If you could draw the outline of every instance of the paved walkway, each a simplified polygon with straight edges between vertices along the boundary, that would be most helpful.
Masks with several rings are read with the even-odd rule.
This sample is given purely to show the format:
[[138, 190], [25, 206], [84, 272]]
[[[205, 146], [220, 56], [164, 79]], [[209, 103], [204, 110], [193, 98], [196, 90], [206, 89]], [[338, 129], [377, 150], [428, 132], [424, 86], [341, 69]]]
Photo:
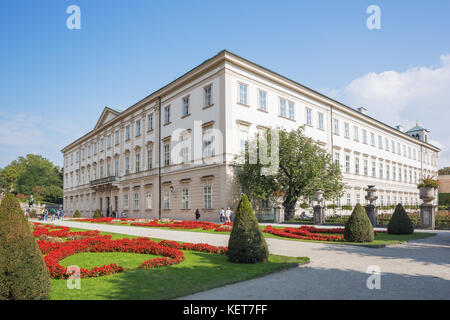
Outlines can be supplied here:
[[[266, 238], [270, 253], [291, 256], [308, 256], [312, 261], [307, 265], [276, 273], [260, 278], [229, 285], [188, 296], [181, 299], [251, 299], [280, 299], [284, 300], [295, 299], [450, 299], [450, 231], [434, 231], [437, 236], [402, 244], [377, 249], [329, 243], [313, 243]], [[214, 245], [227, 245], [229, 235], [190, 232], [123, 226], [74, 222], [67, 221], [54, 223], [71, 227], [88, 229], [195, 243], [208, 243]], [[368, 266], [379, 266], [381, 273], [381, 289], [368, 290], [366, 283], [370, 274], [366, 273]]]

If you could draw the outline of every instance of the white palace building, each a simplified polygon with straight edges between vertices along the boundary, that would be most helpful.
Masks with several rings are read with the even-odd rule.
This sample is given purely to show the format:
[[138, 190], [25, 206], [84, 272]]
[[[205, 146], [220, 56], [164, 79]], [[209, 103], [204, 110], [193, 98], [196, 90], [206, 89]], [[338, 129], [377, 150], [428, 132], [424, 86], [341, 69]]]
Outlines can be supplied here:
[[[202, 221], [217, 221], [219, 208], [236, 207], [240, 192], [234, 176], [236, 158], [248, 139], [260, 130], [277, 127], [292, 130], [304, 125], [306, 134], [329, 151], [342, 168], [345, 185], [344, 196], [338, 201], [340, 205], [366, 202], [364, 188], [370, 184], [379, 189], [377, 205], [397, 204], [412, 205], [419, 203], [417, 183], [422, 176], [437, 176], [438, 148], [428, 142], [428, 131], [418, 125], [405, 133], [400, 125], [395, 128], [367, 116], [365, 108], [354, 109], [225, 50], [123, 111], [105, 107], [94, 129], [62, 149], [64, 157], [64, 208], [69, 216], [78, 209], [84, 217], [91, 217], [95, 209], [100, 209], [104, 215], [108, 212], [126, 212], [128, 217], [187, 219], [192, 220], [196, 209], [200, 210]], [[181, 159], [173, 160], [173, 154], [179, 154]], [[217, 140], [223, 144], [217, 148]]]

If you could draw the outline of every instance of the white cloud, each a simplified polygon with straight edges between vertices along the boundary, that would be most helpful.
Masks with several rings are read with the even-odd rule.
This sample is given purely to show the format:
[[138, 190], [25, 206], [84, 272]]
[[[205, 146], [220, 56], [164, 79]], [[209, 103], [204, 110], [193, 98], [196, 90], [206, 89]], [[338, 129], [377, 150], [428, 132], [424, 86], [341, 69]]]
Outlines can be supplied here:
[[345, 104], [355, 108], [362, 106], [366, 107], [369, 115], [392, 126], [402, 124], [406, 130], [413, 126], [417, 120], [423, 126], [430, 130], [430, 142], [441, 148], [439, 166], [450, 166], [450, 144], [448, 130], [450, 118], [450, 55], [441, 55], [439, 67], [413, 67], [401, 72], [391, 70], [378, 73], [372, 72], [354, 80], [344, 88], [339, 89], [325, 90], [327, 95]]

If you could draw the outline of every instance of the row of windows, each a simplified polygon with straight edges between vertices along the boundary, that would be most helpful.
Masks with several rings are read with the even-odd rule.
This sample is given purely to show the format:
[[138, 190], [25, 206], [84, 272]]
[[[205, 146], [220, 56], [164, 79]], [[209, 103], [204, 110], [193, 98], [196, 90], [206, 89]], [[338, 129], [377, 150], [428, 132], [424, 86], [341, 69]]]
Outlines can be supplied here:
[[[374, 203], [379, 206], [386, 206], [397, 205], [399, 202], [403, 205], [418, 205], [420, 202], [418, 197], [398, 196], [400, 197], [388, 195], [386, 197], [380, 194], [379, 198]], [[352, 206], [358, 204], [369, 204], [368, 200], [365, 200], [365, 194], [361, 194], [357, 193], [353, 200], [350, 193], [347, 193], [343, 199], [339, 199], [336, 204], [340, 206], [345, 199], [345, 205], [350, 205]]]

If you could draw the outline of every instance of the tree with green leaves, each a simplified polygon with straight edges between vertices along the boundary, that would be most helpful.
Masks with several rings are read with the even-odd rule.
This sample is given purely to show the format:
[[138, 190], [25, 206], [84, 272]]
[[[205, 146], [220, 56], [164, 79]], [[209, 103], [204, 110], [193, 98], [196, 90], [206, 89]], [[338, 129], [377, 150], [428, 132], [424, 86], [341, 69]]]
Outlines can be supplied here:
[[50, 276], [42, 255], [33, 236], [28, 222], [25, 218], [20, 207], [19, 203], [13, 194], [8, 194], [2, 201], [0, 205], [0, 300], [41, 300], [49, 298], [50, 286]]
[[232, 231], [230, 235], [228, 246], [228, 253], [227, 253], [229, 261], [239, 263], [248, 263], [267, 262], [269, 253], [267, 244], [260, 228], [254, 212], [252, 209], [251, 204], [246, 195], [244, 194], [241, 198], [239, 205], [237, 209]]
[[[342, 196], [344, 187], [340, 166], [333, 162], [331, 155], [323, 148], [310, 138], [305, 136], [303, 126], [296, 130], [289, 132], [285, 130], [279, 130], [279, 155], [278, 172], [270, 175], [264, 175], [264, 168], [269, 166], [263, 164], [260, 158], [254, 163], [249, 163], [250, 154], [256, 152], [248, 147], [245, 153], [245, 163], [240, 165], [238, 180], [244, 193], [246, 193], [252, 201], [258, 199], [275, 199], [277, 195], [282, 195], [285, 212], [285, 216], [287, 220], [294, 218], [296, 203], [302, 198], [306, 200], [313, 197], [317, 189], [323, 189], [325, 200], [333, 200]], [[254, 140], [249, 141], [249, 145], [256, 145], [258, 155], [261, 141], [257, 136]], [[271, 146], [271, 135], [269, 130], [267, 146]], [[272, 151], [269, 147], [269, 156]]]
[[441, 169], [438, 172], [439, 175], [450, 175], [450, 167], [445, 167]]

